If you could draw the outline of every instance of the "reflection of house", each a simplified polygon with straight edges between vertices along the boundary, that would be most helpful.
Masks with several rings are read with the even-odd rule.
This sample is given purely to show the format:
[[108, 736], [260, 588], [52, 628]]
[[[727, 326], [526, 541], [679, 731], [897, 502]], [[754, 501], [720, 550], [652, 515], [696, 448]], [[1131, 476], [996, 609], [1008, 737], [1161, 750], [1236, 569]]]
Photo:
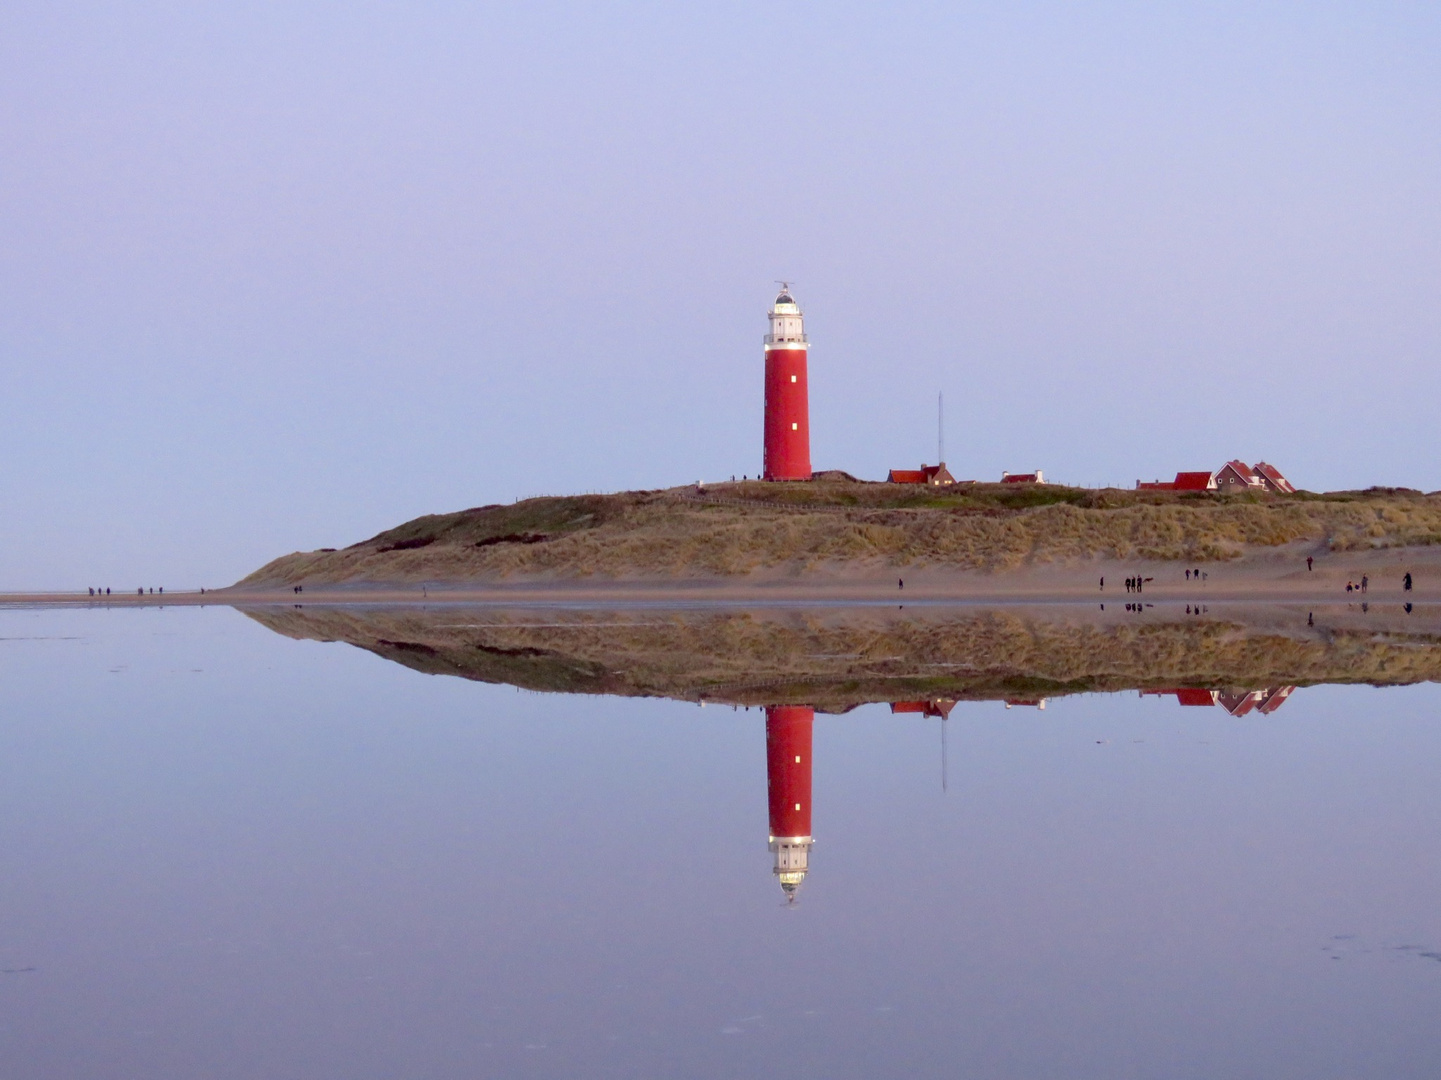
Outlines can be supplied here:
[[943, 699], [936, 699], [927, 701], [911, 701], [890, 703], [891, 713], [896, 714], [904, 713], [921, 714], [925, 716], [946, 719], [956, 704], [955, 700]]
[[1000, 482], [1004, 484], [1045, 484], [1042, 470], [1038, 469], [1032, 473], [1016, 474], [1003, 472]]
[[773, 871], [788, 901], [792, 903], [808, 871], [808, 855], [813, 842], [811, 833], [812, 743], [814, 708], [801, 706], [767, 707], [766, 735], [770, 837], [769, 849], [775, 856]]
[[1261, 691], [1262, 697], [1257, 706], [1257, 711], [1263, 714], [1270, 714], [1280, 707], [1296, 688], [1295, 686], [1285, 686]]
[[887, 481], [893, 483], [918, 484], [937, 486], [955, 484], [955, 479], [947, 469], [944, 463], [934, 466], [923, 465], [919, 470], [890, 470]]
[[1242, 692], [1220, 691], [1216, 695], [1216, 703], [1233, 717], [1240, 717], [1250, 712], [1258, 703], [1261, 692]]
[[1044, 698], [1028, 699], [1021, 699], [1009, 698], [1004, 700], [1005, 707], [1009, 709], [1016, 706], [1022, 706], [1033, 707], [1044, 710], [1048, 699]]
[[1296, 686], [1284, 686], [1248, 692], [1187, 688], [1153, 691], [1141, 691], [1144, 696], [1154, 695], [1159, 696], [1174, 694], [1181, 706], [1203, 706], [1218, 705], [1234, 717], [1240, 717], [1254, 710], [1262, 714], [1269, 714], [1277, 710], [1295, 690]]

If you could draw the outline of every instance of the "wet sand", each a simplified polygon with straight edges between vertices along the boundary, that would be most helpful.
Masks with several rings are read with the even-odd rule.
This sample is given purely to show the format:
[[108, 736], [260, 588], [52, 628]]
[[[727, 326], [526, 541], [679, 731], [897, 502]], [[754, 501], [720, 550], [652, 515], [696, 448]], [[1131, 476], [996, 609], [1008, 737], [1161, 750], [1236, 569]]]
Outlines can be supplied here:
[[[1024, 604], [1114, 602], [1331, 604], [1365, 600], [1374, 603], [1435, 602], [1441, 599], [1441, 547], [1425, 547], [1322, 554], [1308, 572], [1304, 550], [1294, 547], [1253, 552], [1238, 560], [1196, 564], [1204, 577], [1188, 581], [1184, 563], [1094, 560], [1043, 564], [999, 573], [961, 572], [929, 567], [830, 567], [802, 573], [769, 573], [730, 578], [682, 579], [542, 579], [414, 584], [366, 583], [306, 587], [299, 593], [284, 589], [227, 588], [92, 597], [84, 592], [0, 593], [0, 606], [145, 606], [294, 604], [337, 605], [414, 604], [418, 602], [500, 605], [559, 604], [594, 605], [652, 603], [681, 605], [947, 603]], [[1367, 594], [1346, 593], [1347, 581], [1359, 583], [1363, 575], [1370, 579]], [[1124, 589], [1126, 577], [1147, 578], [1139, 596]], [[1403, 591], [1403, 575], [1413, 574], [1413, 591]]]

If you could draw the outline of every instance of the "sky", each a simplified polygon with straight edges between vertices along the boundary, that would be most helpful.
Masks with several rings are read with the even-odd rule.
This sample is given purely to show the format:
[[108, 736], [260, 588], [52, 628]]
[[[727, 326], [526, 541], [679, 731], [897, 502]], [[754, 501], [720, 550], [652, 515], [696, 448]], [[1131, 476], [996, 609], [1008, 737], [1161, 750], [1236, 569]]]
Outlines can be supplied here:
[[1433, 403], [1441, 386], [1441, 9], [1433, 4], [1229, 3], [570, 4], [388, 3], [101, 4], [12, 0], [0, 7], [0, 589], [226, 585], [280, 553], [353, 543], [412, 517], [535, 495], [669, 486], [760, 469], [764, 318], [778, 279], [792, 280], [809, 332], [813, 463], [871, 479], [936, 458], [935, 395], [945, 392], [947, 464], [963, 480], [1043, 468], [1050, 479], [1097, 486], [1264, 458], [1313, 491], [1386, 484], [1441, 489]]

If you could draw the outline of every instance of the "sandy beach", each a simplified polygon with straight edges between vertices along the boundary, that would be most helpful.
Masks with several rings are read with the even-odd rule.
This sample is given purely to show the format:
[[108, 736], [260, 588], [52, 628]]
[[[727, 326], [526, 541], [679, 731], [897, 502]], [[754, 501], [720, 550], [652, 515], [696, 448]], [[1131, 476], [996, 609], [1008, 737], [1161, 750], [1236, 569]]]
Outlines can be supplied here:
[[[0, 606], [140, 606], [294, 604], [363, 605], [441, 602], [505, 605], [560, 603], [600, 606], [640, 602], [677, 604], [938, 603], [1073, 603], [1085, 600], [1196, 603], [1221, 602], [1327, 604], [1363, 599], [1373, 603], [1434, 602], [1441, 598], [1441, 548], [1431, 546], [1314, 554], [1314, 546], [1298, 544], [1250, 551], [1238, 559], [1189, 565], [1169, 561], [1093, 560], [1042, 563], [1000, 572], [959, 571], [933, 567], [830, 566], [804, 573], [764, 572], [726, 577], [568, 579], [518, 576], [470, 582], [391, 583], [383, 582], [305, 586], [299, 594], [290, 589], [230, 587], [138, 595], [129, 592], [95, 598], [83, 592], [0, 593]], [[1126, 577], [1145, 578], [1141, 595], [1126, 592]], [[1365, 576], [1369, 585], [1366, 594], [1346, 593], [1347, 582], [1359, 584]], [[1410, 572], [1413, 590], [1405, 593], [1402, 579]], [[1185, 576], [1188, 569], [1201, 571], [1200, 580]], [[1306, 554], [1312, 554], [1314, 569], [1307, 570]]]

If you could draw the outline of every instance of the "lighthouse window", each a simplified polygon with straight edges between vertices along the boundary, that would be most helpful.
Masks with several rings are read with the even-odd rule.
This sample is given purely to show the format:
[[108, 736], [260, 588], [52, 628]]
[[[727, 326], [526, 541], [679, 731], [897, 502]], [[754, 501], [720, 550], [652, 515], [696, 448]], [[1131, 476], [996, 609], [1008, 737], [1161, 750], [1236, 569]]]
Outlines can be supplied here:
[[791, 429], [794, 431], [798, 430], [798, 423], [794, 422], [791, 425]]
[[795, 810], [800, 812], [801, 808], [801, 804], [797, 803], [796, 805], [795, 803]]
[[793, 384], [797, 382], [797, 376], [793, 374], [790, 376], [790, 380]]
[[798, 754], [795, 758], [795, 763], [799, 764], [800, 762], [801, 764], [801, 758]]

